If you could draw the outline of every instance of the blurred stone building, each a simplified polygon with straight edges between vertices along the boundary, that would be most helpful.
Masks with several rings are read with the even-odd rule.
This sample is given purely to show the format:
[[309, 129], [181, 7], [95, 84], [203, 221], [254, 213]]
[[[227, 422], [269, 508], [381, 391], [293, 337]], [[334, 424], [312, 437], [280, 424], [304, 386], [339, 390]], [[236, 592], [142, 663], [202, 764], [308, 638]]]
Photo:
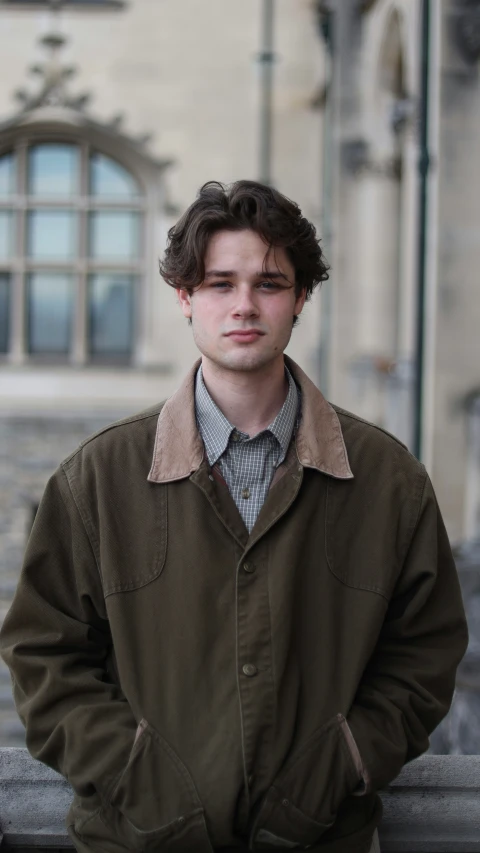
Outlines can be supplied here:
[[[319, 230], [332, 269], [330, 281], [305, 309], [288, 349], [331, 400], [391, 430], [421, 456], [431, 474], [452, 541], [473, 537], [480, 532], [480, 376], [478, 335], [480, 312], [477, 271], [480, 267], [480, 199], [476, 185], [480, 131], [478, 64], [479, 3], [459, 0], [241, 0], [0, 0], [0, 621], [14, 592], [25, 541], [48, 475], [79, 442], [102, 425], [161, 400], [175, 389], [197, 353], [173, 291], [160, 280], [157, 268], [168, 230], [206, 180], [265, 179], [266, 157], [273, 184], [296, 201]], [[22, 732], [11, 707], [8, 673], [0, 668], [0, 744], [22, 743]], [[269, 78], [274, 77], [270, 113]]]
[[477, 277], [480, 266], [480, 196], [478, 192], [480, 125], [480, 3], [469, 0], [338, 1], [317, 3], [318, 21], [327, 49], [326, 79], [316, 98], [324, 113], [324, 203], [322, 229], [333, 274], [322, 303], [322, 383], [331, 399], [392, 431], [422, 458], [433, 480], [452, 541], [480, 534], [480, 294]]
[[327, 51], [325, 80], [316, 97], [324, 116], [324, 164], [322, 232], [333, 271], [322, 301], [321, 384], [332, 400], [397, 434], [425, 464], [433, 481], [456, 557], [470, 627], [470, 646], [457, 674], [457, 690], [450, 713], [431, 739], [434, 752], [479, 753], [480, 749], [480, 459], [480, 196], [477, 189], [480, 166], [480, 3], [473, 0], [376, 0], [340, 0], [317, 3], [318, 22]]
[[[160, 280], [157, 263], [165, 244], [166, 233], [205, 181], [260, 177], [266, 152], [264, 127], [269, 111], [266, 73], [273, 70], [275, 81], [273, 147], [268, 167], [279, 187], [298, 201], [307, 216], [320, 225], [321, 183], [321, 116], [310, 104], [322, 72], [323, 52], [310, 2], [287, 0], [278, 3], [270, 20], [258, 0], [231, 2], [223, 0], [49, 0], [0, 0], [0, 622], [14, 592], [28, 532], [48, 476], [82, 439], [109, 422], [147, 407], [171, 394], [198, 353], [172, 290]], [[290, 353], [318, 376], [319, 306], [312, 303], [294, 334]], [[8, 672], [0, 667], [0, 744], [22, 743], [23, 733], [12, 707]], [[269, 32], [275, 35], [275, 65], [269, 43]]]

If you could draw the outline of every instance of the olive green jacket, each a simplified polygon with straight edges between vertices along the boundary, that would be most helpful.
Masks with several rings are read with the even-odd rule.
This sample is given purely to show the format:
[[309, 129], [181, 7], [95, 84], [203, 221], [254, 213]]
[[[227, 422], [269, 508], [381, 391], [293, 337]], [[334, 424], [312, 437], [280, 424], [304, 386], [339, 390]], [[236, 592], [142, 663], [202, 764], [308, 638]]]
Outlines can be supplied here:
[[387, 785], [407, 762], [428, 749], [428, 735], [446, 714], [452, 699], [456, 668], [467, 647], [467, 628], [455, 566], [432, 487], [424, 468], [393, 436], [329, 404], [296, 364], [287, 360], [302, 393], [302, 422], [250, 535], [223, 481], [208, 467], [194, 415], [194, 366], [179, 391], [164, 404], [104, 429], [74, 452], [50, 479], [33, 527], [16, 595], [1, 632], [1, 651], [13, 674], [15, 698], [31, 754], [65, 775], [76, 793], [68, 817], [69, 832], [79, 852], [164, 851], [168, 853], [290, 849], [298, 845], [326, 853], [365, 853], [382, 812], [377, 791]]

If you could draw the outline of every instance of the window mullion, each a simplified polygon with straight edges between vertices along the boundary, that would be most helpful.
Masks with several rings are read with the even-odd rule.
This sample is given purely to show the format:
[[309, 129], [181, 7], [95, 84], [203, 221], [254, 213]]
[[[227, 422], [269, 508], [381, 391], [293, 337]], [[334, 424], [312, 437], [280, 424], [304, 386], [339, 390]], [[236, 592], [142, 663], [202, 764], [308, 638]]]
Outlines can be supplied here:
[[25, 265], [26, 249], [26, 203], [27, 181], [27, 140], [21, 140], [16, 147], [17, 175], [16, 212], [15, 262], [11, 282], [11, 313], [12, 321], [10, 359], [13, 364], [23, 364], [28, 356], [26, 334], [27, 318], [26, 277]]
[[89, 147], [86, 142], [81, 145], [80, 170], [80, 195], [78, 201], [78, 255], [77, 274], [75, 280], [75, 300], [72, 357], [72, 363], [78, 366], [84, 366], [88, 359], [87, 328], [88, 272], [87, 268], [88, 246], [88, 208], [89, 178], [88, 174], [89, 154]]

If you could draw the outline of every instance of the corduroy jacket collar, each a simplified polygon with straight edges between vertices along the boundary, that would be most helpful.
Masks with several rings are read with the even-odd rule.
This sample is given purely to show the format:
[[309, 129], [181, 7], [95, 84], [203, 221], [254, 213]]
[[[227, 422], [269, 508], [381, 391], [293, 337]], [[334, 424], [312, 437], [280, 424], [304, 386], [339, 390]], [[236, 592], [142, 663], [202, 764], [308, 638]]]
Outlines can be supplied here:
[[[165, 403], [158, 418], [152, 463], [148, 477], [149, 481], [159, 483], [170, 482], [186, 478], [199, 468], [204, 458], [204, 445], [198, 430], [195, 415], [194, 385], [196, 372], [201, 362], [200, 358], [194, 364], [180, 387]], [[295, 440], [296, 453], [300, 464], [339, 479], [349, 479], [353, 478], [339, 420], [335, 411], [308, 377], [293, 360], [285, 355], [285, 362], [301, 390], [302, 398], [302, 416]]]

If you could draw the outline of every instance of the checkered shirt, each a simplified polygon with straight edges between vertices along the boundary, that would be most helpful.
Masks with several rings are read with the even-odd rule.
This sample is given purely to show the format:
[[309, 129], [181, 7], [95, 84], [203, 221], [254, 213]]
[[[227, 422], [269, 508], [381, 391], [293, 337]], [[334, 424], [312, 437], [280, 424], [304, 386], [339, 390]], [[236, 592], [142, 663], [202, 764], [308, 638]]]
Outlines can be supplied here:
[[206, 388], [200, 366], [197, 372], [195, 390], [195, 408], [198, 428], [205, 445], [208, 461], [211, 467], [216, 465], [225, 481], [249, 532], [251, 532], [268, 492], [275, 470], [284, 460], [300, 416], [300, 393], [289, 371], [285, 366], [289, 387], [287, 397], [281, 409], [271, 424], [252, 438], [234, 427], [215, 404]]

